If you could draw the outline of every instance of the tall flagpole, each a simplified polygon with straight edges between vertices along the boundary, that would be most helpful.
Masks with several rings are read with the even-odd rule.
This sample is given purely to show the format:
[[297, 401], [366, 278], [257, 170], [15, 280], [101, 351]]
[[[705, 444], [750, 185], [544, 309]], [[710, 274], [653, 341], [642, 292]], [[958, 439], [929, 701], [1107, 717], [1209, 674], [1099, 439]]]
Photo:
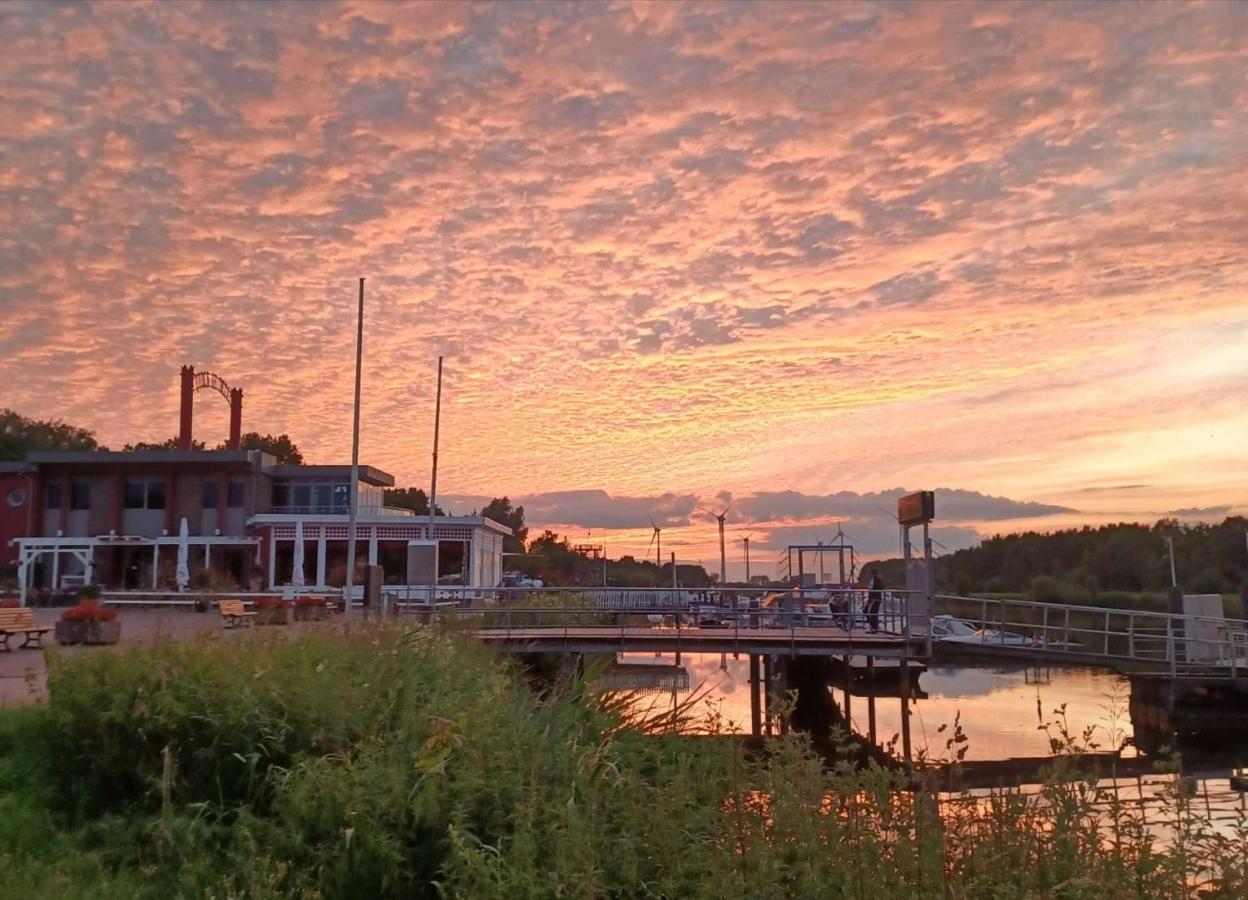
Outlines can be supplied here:
[[436, 505], [438, 450], [440, 427], [440, 410], [442, 387], [443, 357], [439, 355], [438, 360], [436, 397], [435, 406], [435, 424], [433, 441], [431, 481], [429, 500], [429, 519], [428, 534], [429, 540], [434, 542], [434, 554], [433, 581], [430, 592], [430, 603], [434, 603], [434, 598], [438, 574], [438, 553], [436, 540], [434, 536]]
[[364, 290], [365, 278], [360, 276], [357, 324], [357, 336], [355, 368], [353, 439], [351, 473], [347, 562], [344, 593], [344, 616], [349, 616], [353, 595], [356, 548], [356, 533], [358, 509], [359, 445], [364, 306]]

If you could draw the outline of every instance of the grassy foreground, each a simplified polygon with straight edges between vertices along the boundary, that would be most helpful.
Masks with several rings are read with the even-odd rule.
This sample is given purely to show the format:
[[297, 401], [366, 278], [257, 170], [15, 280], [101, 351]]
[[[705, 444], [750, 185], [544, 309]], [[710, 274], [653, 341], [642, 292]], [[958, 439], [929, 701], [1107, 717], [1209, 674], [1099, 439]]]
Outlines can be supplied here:
[[1248, 830], [1212, 832], [1178, 793], [1171, 806], [1178, 839], [1159, 843], [1129, 809], [1103, 811], [1094, 788], [1059, 771], [1038, 797], [995, 796], [976, 803], [938, 805], [930, 795], [901, 790], [897, 777], [880, 769], [825, 768], [800, 737], [780, 738], [766, 760], [750, 760], [736, 743], [645, 733], [619, 703], [590, 696], [576, 678], [539, 697], [519, 673], [452, 632], [385, 626], [271, 639], [225, 641], [214, 638], [52, 661], [48, 704], [0, 713], [0, 895], [31, 898], [508, 897], [1088, 897], [1248, 896]]

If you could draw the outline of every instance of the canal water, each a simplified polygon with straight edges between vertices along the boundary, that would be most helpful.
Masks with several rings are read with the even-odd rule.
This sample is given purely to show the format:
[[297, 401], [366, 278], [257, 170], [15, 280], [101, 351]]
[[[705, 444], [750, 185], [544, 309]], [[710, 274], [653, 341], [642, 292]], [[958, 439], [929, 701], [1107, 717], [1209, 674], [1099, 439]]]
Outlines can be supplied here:
[[[1050, 755], [1050, 735], [1056, 736], [1062, 718], [1066, 732], [1096, 744], [1098, 750], [1112, 750], [1127, 745], [1123, 755], [1131, 756], [1133, 732], [1128, 712], [1129, 684], [1125, 677], [1107, 671], [1085, 668], [1051, 668], [934, 666], [918, 676], [918, 696], [911, 704], [911, 736], [915, 753], [926, 750], [930, 759], [946, 757], [945, 744], [956, 720], [966, 737], [966, 760], [999, 760]], [[713, 714], [720, 716], [720, 730], [750, 733], [750, 697], [747, 658], [715, 654], [683, 654], [681, 662], [688, 675], [688, 690], [659, 690], [641, 695], [640, 703], [661, 708], [701, 695], [694, 718], [704, 721]], [[882, 744], [901, 730], [901, 704], [894, 688], [891, 695], [875, 698], [877, 737]], [[855, 732], [867, 734], [868, 701], [864, 695], [854, 693], [849, 705]], [[629, 654], [623, 658], [626, 663], [675, 666], [673, 655]], [[840, 686], [831, 686], [833, 697], [844, 708], [844, 692]]]

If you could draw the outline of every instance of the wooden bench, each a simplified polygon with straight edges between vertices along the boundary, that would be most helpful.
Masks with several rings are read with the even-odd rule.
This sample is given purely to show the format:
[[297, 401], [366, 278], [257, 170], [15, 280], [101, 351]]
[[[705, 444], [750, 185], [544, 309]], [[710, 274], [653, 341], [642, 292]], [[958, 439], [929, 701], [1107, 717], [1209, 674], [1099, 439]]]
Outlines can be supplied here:
[[31, 609], [27, 607], [0, 609], [0, 646], [7, 651], [12, 649], [9, 644], [9, 639], [16, 635], [24, 635], [24, 640], [20, 647], [32, 647], [41, 648], [43, 635], [52, 629], [38, 624]]
[[236, 599], [223, 599], [219, 601], [218, 605], [223, 621], [224, 627], [229, 628], [245, 623], [249, 625], [257, 614], [253, 611], [248, 611], [241, 600]]

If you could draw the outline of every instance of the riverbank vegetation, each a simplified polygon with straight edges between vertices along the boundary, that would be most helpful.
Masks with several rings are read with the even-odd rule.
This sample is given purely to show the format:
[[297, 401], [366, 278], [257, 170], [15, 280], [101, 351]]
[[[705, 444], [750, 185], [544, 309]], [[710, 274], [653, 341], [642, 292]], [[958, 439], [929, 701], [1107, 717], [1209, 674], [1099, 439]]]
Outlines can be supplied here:
[[1164, 518], [1153, 525], [1123, 524], [1063, 530], [1050, 533], [1028, 532], [987, 538], [977, 547], [956, 551], [939, 559], [941, 588], [964, 595], [977, 592], [1026, 594], [1032, 599], [1055, 602], [1092, 603], [1128, 596], [1164, 598], [1171, 582], [1167, 538], [1173, 539], [1176, 576], [1186, 593], [1237, 593], [1248, 577], [1248, 556], [1245, 549], [1248, 519], [1235, 515], [1218, 524], [1185, 524]]
[[1160, 841], [1122, 809], [1109, 832], [1094, 787], [1057, 763], [1048, 784], [1033, 798], [1004, 794], [975, 803], [943, 804], [895, 771], [825, 763], [799, 734], [777, 738], [764, 756], [750, 756], [739, 741], [679, 737], [669, 717], [651, 722], [619, 697], [596, 697], [572, 674], [536, 691], [526, 675], [451, 631], [394, 626], [354, 627], [286, 638], [203, 639], [51, 660], [48, 703], [0, 713], [0, 882], [10, 896], [37, 897], [797, 897], [1151, 897], [1248, 895], [1248, 829], [1205, 828], [1195, 807], [1177, 792], [1171, 805], [1180, 840]]

